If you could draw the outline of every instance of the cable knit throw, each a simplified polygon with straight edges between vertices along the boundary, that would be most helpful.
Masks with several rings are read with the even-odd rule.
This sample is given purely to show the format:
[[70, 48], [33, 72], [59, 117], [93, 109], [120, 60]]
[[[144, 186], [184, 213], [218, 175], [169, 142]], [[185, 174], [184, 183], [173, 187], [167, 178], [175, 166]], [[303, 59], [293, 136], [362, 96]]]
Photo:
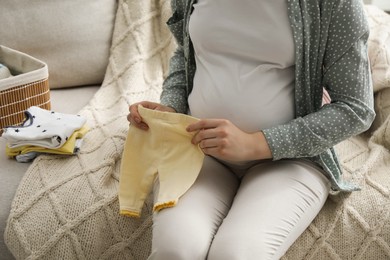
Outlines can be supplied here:
[[[151, 248], [152, 198], [148, 197], [139, 220], [119, 215], [118, 192], [119, 169], [123, 147], [128, 128], [126, 117], [129, 104], [141, 100], [158, 100], [163, 79], [167, 72], [168, 59], [175, 47], [173, 40], [165, 24], [171, 13], [169, 0], [153, 0], [131, 1], [119, 0], [110, 58], [103, 85], [90, 102], [80, 113], [87, 118], [92, 129], [87, 134], [81, 151], [76, 157], [40, 156], [30, 166], [15, 195], [5, 235], [5, 241], [16, 259], [94, 259], [142, 260], [147, 258]], [[342, 142], [337, 147], [345, 177], [361, 182], [362, 190], [351, 194], [335, 194], [330, 196], [324, 207], [314, 221], [293, 245], [282, 259], [344, 259], [390, 259], [390, 132], [390, 119], [386, 118], [371, 136], [363, 135]]]

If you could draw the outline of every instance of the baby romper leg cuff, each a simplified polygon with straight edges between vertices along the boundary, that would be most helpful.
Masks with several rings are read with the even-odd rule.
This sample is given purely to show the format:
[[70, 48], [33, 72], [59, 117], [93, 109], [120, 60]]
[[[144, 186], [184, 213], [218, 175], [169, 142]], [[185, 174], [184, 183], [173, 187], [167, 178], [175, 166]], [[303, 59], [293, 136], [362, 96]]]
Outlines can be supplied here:
[[157, 212], [158, 211], [163, 210], [161, 209], [173, 207], [177, 204], [178, 200], [179, 199], [174, 199], [176, 200], [166, 201], [168, 202], [157, 203], [155, 204], [153, 210]]
[[131, 217], [140, 218], [140, 212], [123, 209], [120, 209], [120, 215], [125, 215], [123, 216]]

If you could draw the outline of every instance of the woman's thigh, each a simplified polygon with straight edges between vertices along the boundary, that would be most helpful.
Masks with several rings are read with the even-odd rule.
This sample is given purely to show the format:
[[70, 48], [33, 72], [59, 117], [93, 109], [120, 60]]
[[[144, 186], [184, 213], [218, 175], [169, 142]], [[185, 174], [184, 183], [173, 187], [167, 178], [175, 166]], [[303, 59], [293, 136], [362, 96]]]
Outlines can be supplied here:
[[150, 259], [168, 260], [183, 259], [206, 259], [207, 254], [212, 240], [220, 224], [231, 206], [235, 194], [239, 185], [239, 180], [230, 170], [214, 159], [206, 156], [204, 162], [202, 169], [197, 179], [193, 185], [179, 200], [176, 206], [162, 210], [154, 214], [153, 219], [153, 228], [152, 251]]
[[309, 225], [321, 209], [327, 198], [330, 186], [329, 182], [318, 169], [306, 163], [286, 160], [279, 162], [271, 162], [251, 168], [243, 178], [232, 206], [227, 216], [220, 227], [213, 241], [209, 254], [209, 259], [238, 259], [242, 260], [249, 259], [280, 259], [292, 244], [303, 232]]

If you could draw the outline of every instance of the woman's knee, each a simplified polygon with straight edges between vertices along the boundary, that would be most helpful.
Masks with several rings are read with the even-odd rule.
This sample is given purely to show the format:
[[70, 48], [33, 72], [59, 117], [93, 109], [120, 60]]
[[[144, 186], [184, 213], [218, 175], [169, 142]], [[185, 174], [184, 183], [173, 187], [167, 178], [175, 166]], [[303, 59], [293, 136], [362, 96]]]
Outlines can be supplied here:
[[187, 248], [189, 247], [183, 248], [176, 245], [171, 246], [173, 247], [167, 247], [155, 248], [152, 252], [148, 259], [149, 260], [202, 260], [206, 259], [207, 252], [202, 252], [199, 250], [193, 249]]
[[220, 236], [214, 240], [210, 248], [207, 260], [242, 260], [263, 259], [261, 260], [273, 259], [273, 252], [270, 248], [270, 245], [261, 242], [254, 245], [250, 242], [251, 238], [247, 236], [246, 237], [238, 236], [236, 234], [232, 234], [222, 237]]
[[211, 217], [204, 217], [197, 215], [195, 211], [187, 210], [192, 213], [187, 216], [183, 211], [175, 212], [180, 208], [173, 208], [169, 209], [164, 209], [163, 212], [156, 213], [153, 227], [152, 252], [149, 259], [166, 260], [179, 260], [206, 259], [207, 253], [213, 236], [217, 227], [212, 225], [210, 221]]
[[197, 232], [189, 230], [182, 232], [182, 230], [175, 230], [173, 229], [169, 232], [165, 232], [165, 234], [159, 234], [159, 236], [153, 238], [152, 245], [152, 251], [149, 259], [154, 260], [198, 260], [196, 259], [202, 260], [206, 259], [210, 244], [211, 243], [212, 235], [206, 233], [201, 230]]

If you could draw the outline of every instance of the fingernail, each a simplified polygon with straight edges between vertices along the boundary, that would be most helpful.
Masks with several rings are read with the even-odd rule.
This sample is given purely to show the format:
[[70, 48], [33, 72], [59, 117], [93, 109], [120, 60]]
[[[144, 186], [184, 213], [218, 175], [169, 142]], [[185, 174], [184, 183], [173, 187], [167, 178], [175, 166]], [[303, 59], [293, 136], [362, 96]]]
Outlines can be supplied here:
[[140, 121], [141, 121], [139, 117], [135, 117], [135, 121], [138, 123], [140, 123]]

